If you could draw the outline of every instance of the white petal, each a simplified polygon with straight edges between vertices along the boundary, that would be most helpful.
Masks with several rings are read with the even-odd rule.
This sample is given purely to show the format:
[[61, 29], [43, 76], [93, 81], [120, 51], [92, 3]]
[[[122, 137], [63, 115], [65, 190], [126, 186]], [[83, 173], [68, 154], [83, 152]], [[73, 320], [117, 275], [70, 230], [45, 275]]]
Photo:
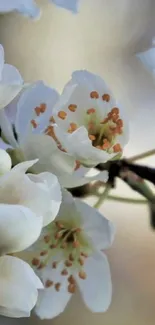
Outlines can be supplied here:
[[15, 257], [9, 256], [0, 257], [0, 285], [1, 289], [0, 302], [0, 314], [5, 316], [14, 317], [30, 317], [30, 312], [36, 304], [38, 293], [37, 289], [42, 289], [43, 287], [41, 282], [29, 265], [23, 261]]
[[63, 132], [56, 124], [54, 128], [56, 136], [59, 140], [64, 148], [75, 157], [75, 159], [79, 160], [81, 162], [86, 166], [91, 167], [95, 166], [100, 163], [104, 163], [108, 160], [113, 158], [116, 154], [109, 154], [92, 146], [92, 143], [88, 136], [88, 132], [84, 126], [79, 127], [76, 131], [72, 133], [73, 134]]
[[11, 171], [12, 174], [14, 171], [18, 173], [26, 173], [26, 171], [39, 161], [37, 160], [39, 159], [34, 159], [34, 160], [25, 161], [20, 163], [15, 166], [14, 167]]
[[13, 147], [18, 147], [18, 144], [15, 138], [12, 127], [11, 123], [7, 117], [4, 110], [2, 108], [0, 111], [0, 125], [2, 132], [3, 135], [7, 142]]
[[72, 188], [84, 185], [85, 184], [87, 184], [95, 180], [99, 180], [103, 182], [107, 182], [108, 178], [108, 171], [98, 172], [92, 175], [91, 174], [92, 169], [84, 167], [80, 167], [78, 170], [74, 171], [72, 175], [65, 175], [62, 177], [61, 178], [61, 182], [62, 186], [68, 188]]
[[4, 150], [0, 149], [0, 174], [3, 174], [7, 172], [11, 169], [11, 165], [12, 165], [11, 159], [8, 153]]
[[155, 48], [150, 48], [150, 49], [144, 52], [138, 53], [136, 56], [141, 60], [145, 67], [149, 69], [151, 72], [155, 72]]
[[3, 108], [9, 104], [17, 95], [21, 90], [22, 89], [22, 85], [18, 85], [12, 84], [14, 85], [8, 84], [3, 84], [1, 81], [0, 83], [0, 109]]
[[40, 11], [33, 0], [0, 0], [0, 11], [3, 12], [10, 12], [16, 10], [17, 10], [21, 13], [32, 18], [34, 18], [38, 17], [39, 14], [40, 16]]
[[55, 142], [51, 137], [44, 135], [33, 135], [24, 141], [21, 145], [21, 147], [27, 160], [32, 159], [39, 158], [39, 159], [38, 163], [34, 166], [34, 171], [38, 173], [40, 173], [46, 171], [54, 173], [58, 178], [60, 182], [60, 177], [64, 175], [64, 173], [69, 173], [70, 175], [73, 171], [75, 166], [75, 162], [74, 158], [58, 149]]
[[79, 0], [50, 0], [50, 2], [52, 2], [58, 6], [64, 8], [73, 12], [73, 13], [77, 13], [78, 11], [78, 6]]
[[42, 181], [47, 189], [49, 197], [50, 202], [49, 207], [49, 209], [47, 203], [46, 206], [46, 211], [48, 212], [44, 212], [43, 217], [43, 225], [45, 226], [49, 224], [50, 222], [54, 220], [58, 213], [62, 199], [61, 190], [60, 185], [56, 176], [51, 173], [45, 172], [38, 175], [29, 175], [29, 176], [32, 181], [37, 183]]
[[[8, 204], [18, 204], [27, 207], [33, 211], [37, 215], [45, 217], [44, 224], [46, 225], [48, 220], [51, 221], [55, 216], [55, 211], [53, 216], [51, 210], [52, 201], [51, 203], [51, 191], [46, 182], [42, 178], [37, 175], [33, 177], [33, 175], [28, 175], [30, 176], [24, 174], [28, 167], [32, 166], [34, 162], [25, 162], [17, 165], [4, 177], [0, 179], [0, 202]], [[50, 179], [50, 173], [49, 176]]]
[[2, 78], [1, 82], [5, 84], [19, 85], [23, 84], [23, 80], [19, 72], [16, 67], [13, 66], [8, 64], [4, 64], [3, 70], [2, 73]]
[[63, 263], [59, 263], [57, 269], [52, 269], [51, 267], [52, 261], [50, 262], [48, 266], [41, 271], [40, 274], [41, 279], [44, 285], [46, 282], [46, 280], [50, 280], [54, 282], [55, 283], [61, 283], [60, 291], [58, 293], [55, 289], [54, 284], [52, 287], [45, 289], [39, 293], [39, 297], [35, 309], [36, 314], [42, 319], [49, 319], [53, 318], [57, 316], [64, 311], [64, 310], [72, 295], [68, 292], [68, 284], [67, 277], [61, 275], [61, 271], [65, 268]]
[[42, 227], [42, 218], [36, 215], [29, 209], [20, 205], [9, 205], [1, 203], [0, 206], [0, 252], [4, 254], [5, 253], [9, 253], [21, 251], [25, 249], [35, 242], [38, 238], [40, 234]]
[[[30, 133], [39, 133], [45, 130], [49, 124], [49, 118], [51, 117], [52, 113], [52, 108], [56, 102], [59, 96], [56, 90], [46, 86], [42, 81], [39, 81], [29, 87], [21, 94], [17, 107], [17, 114], [16, 121], [15, 125], [16, 131], [21, 141], [24, 137], [25, 137]], [[35, 110], [35, 108], [41, 104], [41, 103], [45, 103], [46, 105], [46, 111], [38, 117], [37, 116]], [[39, 126], [35, 129], [32, 128], [31, 122], [34, 118], [37, 122]]]
[[99, 249], [99, 250], [107, 248], [112, 245], [113, 239], [114, 241], [115, 228], [112, 222], [107, 219], [97, 210], [93, 208], [87, 204], [78, 199], [75, 200], [77, 210], [78, 210], [82, 217], [84, 230], [91, 239], [95, 247]]
[[108, 261], [105, 255], [100, 253], [97, 253], [92, 257], [87, 258], [86, 263], [85, 261], [84, 269], [87, 275], [87, 277], [85, 280], [81, 280], [78, 276], [76, 277], [82, 296], [83, 299], [88, 308], [93, 312], [105, 312], [108, 308], [111, 302], [112, 292], [112, 288], [110, 272]]

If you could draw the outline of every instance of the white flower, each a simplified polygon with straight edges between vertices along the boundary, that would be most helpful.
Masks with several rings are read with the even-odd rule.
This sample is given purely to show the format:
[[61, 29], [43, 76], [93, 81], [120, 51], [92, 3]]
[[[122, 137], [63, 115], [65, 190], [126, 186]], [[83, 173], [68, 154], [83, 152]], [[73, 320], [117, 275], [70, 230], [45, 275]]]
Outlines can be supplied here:
[[72, 76], [72, 80], [66, 85], [62, 94], [54, 110], [54, 116], [55, 124], [54, 128], [55, 134], [62, 148], [71, 154], [82, 164], [89, 167], [102, 163], [122, 155], [123, 148], [128, 139], [128, 125], [125, 120], [123, 112], [119, 107], [112, 94], [101, 77], [86, 71], [75, 71]]
[[[37, 217], [30, 209], [18, 204], [12, 204], [0, 203], [0, 286], [1, 290], [0, 299], [0, 314], [5, 316], [14, 317], [26, 317], [30, 316], [30, 312], [35, 305], [38, 297], [38, 289], [42, 289], [43, 285], [30, 266], [25, 262], [16, 257], [4, 255], [10, 253], [17, 252], [30, 246], [39, 237], [42, 227], [42, 218]], [[13, 192], [8, 194], [13, 194]]]
[[0, 150], [0, 175], [5, 173], [11, 169], [11, 165], [12, 165], [11, 159], [9, 155], [5, 150], [1, 149]]
[[63, 201], [58, 215], [55, 221], [45, 228], [39, 240], [34, 245], [31, 250], [33, 257], [30, 264], [33, 266], [40, 278], [44, 282], [45, 289], [39, 293], [39, 298], [35, 310], [37, 315], [41, 318], [52, 318], [63, 312], [67, 304], [78, 286], [81, 292], [83, 300], [90, 310], [94, 312], [103, 312], [107, 310], [111, 301], [112, 291], [110, 272], [108, 262], [106, 257], [102, 250], [107, 248], [112, 244], [114, 236], [114, 228], [112, 223], [105, 218], [96, 210], [79, 200], [74, 200], [68, 192], [64, 189], [63, 197]]
[[[16, 149], [21, 158], [26, 160], [39, 158], [38, 163], [33, 168], [34, 172], [39, 173], [45, 171], [52, 172], [57, 175], [62, 185], [66, 187], [70, 187], [79, 186], [89, 182], [95, 178], [91, 176], [88, 168], [82, 167], [72, 173], [77, 166], [75, 162], [75, 158], [67, 153], [63, 152], [55, 140], [53, 129], [51, 124], [53, 108], [59, 98], [59, 94], [54, 90], [44, 85], [43, 82], [38, 82], [31, 86], [21, 94], [17, 104], [17, 100], [10, 104], [5, 110], [6, 111], [0, 110], [0, 123], [3, 135], [9, 144]], [[103, 172], [98, 175], [98, 178], [107, 181], [107, 172]], [[12, 129], [12, 122], [13, 124], [18, 138], [17, 142]], [[4, 147], [4, 143], [2, 143], [1, 147]], [[15, 116], [11, 113], [13, 112]]]
[[73, 12], [73, 13], [77, 13], [78, 9], [79, 0], [48, 0], [51, 2], [60, 7], [64, 8]]
[[32, 18], [36, 18], [40, 15], [40, 11], [36, 4], [34, 0], [0, 0], [0, 12], [5, 13], [13, 11], [17, 11], [22, 14], [26, 16], [28, 16]]
[[[32, 213], [31, 210], [39, 218], [43, 218], [43, 226], [45, 226], [49, 223], [54, 220], [59, 210], [61, 202], [61, 192], [59, 183], [56, 176], [50, 173], [45, 172], [38, 175], [25, 174], [26, 171], [31, 168], [36, 161], [27, 161], [29, 162], [24, 162], [17, 165], [7, 173], [0, 177], [0, 204], [13, 205], [17, 205], [25, 207]], [[29, 239], [35, 237], [35, 232], [29, 233]]]
[[17, 69], [14, 66], [7, 64], [4, 63], [4, 50], [1, 44], [0, 46], [0, 109], [4, 107], [10, 103], [13, 99], [21, 90], [23, 86], [23, 81], [21, 76]]
[[30, 311], [35, 305], [37, 300], [38, 294], [37, 290], [43, 288], [43, 286], [38, 278], [28, 264], [15, 257], [5, 255], [22, 251], [32, 245], [38, 238], [41, 232], [43, 226], [48, 225], [57, 216], [61, 202], [61, 195], [60, 186], [56, 177], [50, 173], [44, 173], [37, 175], [25, 174], [27, 170], [31, 168], [36, 161], [30, 161], [19, 164], [9, 171], [0, 177], [0, 285], [1, 289], [0, 300], [0, 314], [12, 317], [26, 317], [30, 315]]
[[149, 49], [148, 50], [137, 54], [137, 56], [142, 62], [146, 68], [154, 74], [155, 74], [155, 47], [153, 47]]

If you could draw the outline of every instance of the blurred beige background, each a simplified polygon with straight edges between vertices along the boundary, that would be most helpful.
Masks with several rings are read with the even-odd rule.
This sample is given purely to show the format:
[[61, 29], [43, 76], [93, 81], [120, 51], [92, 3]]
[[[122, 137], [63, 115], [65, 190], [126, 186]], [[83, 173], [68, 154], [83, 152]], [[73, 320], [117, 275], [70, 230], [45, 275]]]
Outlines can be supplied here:
[[[144, 50], [151, 45], [151, 40], [155, 33], [155, 0], [149, 0], [116, 0], [81, 0], [80, 14], [76, 16], [71, 14], [64, 10], [48, 4], [46, 0], [38, 1], [44, 11], [40, 21], [33, 22], [16, 14], [11, 14], [0, 17], [0, 42], [4, 45], [6, 56], [6, 61], [17, 66], [26, 81], [33, 81], [37, 79], [44, 79], [47, 83], [60, 90], [69, 78], [72, 71], [76, 69], [86, 68], [101, 75], [111, 87], [117, 98], [121, 101], [131, 120], [130, 131], [130, 141], [125, 151], [125, 155], [129, 156], [155, 147], [155, 83], [152, 77], [137, 59], [134, 53]], [[78, 294], [74, 296], [65, 313], [53, 320], [44, 322], [34, 318], [15, 320], [0, 318], [0, 325], [29, 325], [36, 324], [71, 325], [74, 321], [74, 325], [94, 324], [99, 325], [103, 324], [110, 325], [155, 325], [155, 234], [150, 229], [148, 219], [148, 211], [146, 205], [132, 205], [108, 201], [100, 208], [104, 215], [113, 220], [117, 228], [117, 233], [114, 245], [108, 252], [111, 269], [113, 285], [113, 299], [110, 309], [104, 314], [91, 314], [84, 306]], [[116, 194], [125, 196], [138, 197], [120, 182]], [[155, 157], [142, 161], [153, 166], [155, 165]]]

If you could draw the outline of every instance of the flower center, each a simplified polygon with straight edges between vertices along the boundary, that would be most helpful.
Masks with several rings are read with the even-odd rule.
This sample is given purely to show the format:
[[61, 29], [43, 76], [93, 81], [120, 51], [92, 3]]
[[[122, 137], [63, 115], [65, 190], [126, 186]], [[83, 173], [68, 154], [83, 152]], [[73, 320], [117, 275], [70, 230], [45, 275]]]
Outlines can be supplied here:
[[[47, 228], [47, 232], [40, 243], [42, 248], [38, 256], [34, 257], [31, 262], [33, 267], [35, 267], [38, 271], [46, 267], [46, 265], [50, 263], [53, 269], [58, 269], [62, 277], [67, 276], [68, 278], [68, 292], [74, 293], [76, 288], [76, 282], [73, 275], [75, 272], [78, 273], [79, 278], [84, 280], [86, 278], [86, 274], [83, 269], [84, 264], [86, 259], [92, 252], [92, 248], [89, 241], [83, 232], [82, 228], [60, 221], [56, 221], [51, 224]], [[48, 288], [54, 285], [56, 291], [60, 291], [61, 286], [61, 282], [55, 283], [49, 279], [46, 278], [45, 287]], [[62, 266], [62, 269], [59, 268], [60, 262]], [[52, 276], [52, 269], [51, 274]]]

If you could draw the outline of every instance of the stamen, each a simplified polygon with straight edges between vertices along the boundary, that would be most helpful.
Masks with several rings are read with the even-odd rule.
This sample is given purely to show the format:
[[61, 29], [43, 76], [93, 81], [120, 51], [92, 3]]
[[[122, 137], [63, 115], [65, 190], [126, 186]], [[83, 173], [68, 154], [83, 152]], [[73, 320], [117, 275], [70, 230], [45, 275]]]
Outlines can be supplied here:
[[85, 257], [86, 259], [88, 256], [89, 255], [83, 252], [81, 252], [81, 256]]
[[47, 107], [45, 103], [41, 103], [40, 106], [40, 112], [43, 113], [44, 113]]
[[60, 229], [64, 229], [64, 225], [58, 221], [55, 222], [55, 223], [58, 228]]
[[97, 138], [93, 135], [89, 135], [89, 139], [92, 141], [93, 141]]
[[33, 258], [31, 262], [33, 266], [38, 266], [40, 264], [40, 260], [37, 258]]
[[102, 97], [103, 101], [109, 102], [110, 100], [110, 95], [108, 94], [104, 94]]
[[84, 278], [85, 280], [87, 276], [85, 272], [84, 271], [80, 271], [79, 274], [78, 274], [80, 278], [84, 280]]
[[51, 250], [52, 249], [53, 249], [57, 247], [57, 245], [56, 244], [52, 244], [49, 246]]
[[75, 112], [77, 108], [77, 105], [73, 104], [70, 104], [68, 107], [68, 108], [71, 112]]
[[38, 106], [36, 107], [34, 108], [36, 109], [34, 109], [36, 113], [37, 116], [39, 116], [41, 112], [40, 111], [40, 107]]
[[33, 128], [37, 128], [38, 125], [34, 119], [32, 119], [31, 122]]
[[68, 273], [67, 269], [63, 269], [61, 273], [61, 275], [65, 276], [69, 274]]
[[52, 268], [55, 269], [57, 268], [58, 262], [54, 261], [52, 264]]
[[48, 252], [46, 249], [45, 251], [41, 251], [40, 254], [40, 256], [44, 256], [49, 253]]
[[69, 259], [72, 263], [74, 260], [74, 258], [72, 254], [70, 252], [69, 257]]
[[97, 91], [93, 91], [90, 93], [90, 97], [94, 99], [98, 99], [99, 97], [99, 95]]
[[65, 119], [67, 115], [68, 114], [64, 111], [59, 111], [58, 113], [58, 117], [62, 119], [62, 120], [66, 120]]
[[113, 146], [113, 150], [115, 153], [120, 152], [122, 152], [122, 149], [120, 144], [118, 143]]
[[61, 283], [56, 283], [55, 285], [55, 289], [58, 293], [60, 291]]
[[46, 280], [45, 284], [45, 288], [49, 288], [49, 287], [53, 286], [54, 282], [48, 279], [49, 280]]
[[69, 284], [68, 287], [68, 292], [72, 294], [74, 294], [76, 290], [76, 285], [74, 284]]
[[111, 113], [114, 114], [119, 114], [119, 108], [115, 107], [113, 109], [112, 107]]
[[68, 282], [71, 284], [76, 284], [76, 282], [73, 276], [74, 275], [70, 275], [68, 278]]
[[44, 237], [44, 241], [45, 243], [49, 243], [50, 240], [50, 236], [49, 235], [45, 235]]
[[72, 266], [72, 262], [68, 260], [65, 261], [65, 266], [67, 267], [71, 267]]
[[93, 122], [90, 122], [88, 125], [88, 129], [89, 131], [93, 131], [95, 126]]
[[117, 121], [117, 125], [120, 127], [123, 127], [123, 120], [122, 119], [118, 119]]
[[82, 267], [84, 264], [84, 259], [82, 259], [81, 256], [78, 260], [79, 263]]
[[72, 122], [71, 124], [70, 122], [70, 127], [67, 132], [69, 133], [73, 133], [78, 127], [77, 124]]
[[91, 108], [87, 110], [87, 114], [89, 115], [95, 113], [97, 111], [93, 108]]
[[55, 120], [53, 116], [51, 116], [49, 120], [49, 122], [54, 123], [55, 123]]

